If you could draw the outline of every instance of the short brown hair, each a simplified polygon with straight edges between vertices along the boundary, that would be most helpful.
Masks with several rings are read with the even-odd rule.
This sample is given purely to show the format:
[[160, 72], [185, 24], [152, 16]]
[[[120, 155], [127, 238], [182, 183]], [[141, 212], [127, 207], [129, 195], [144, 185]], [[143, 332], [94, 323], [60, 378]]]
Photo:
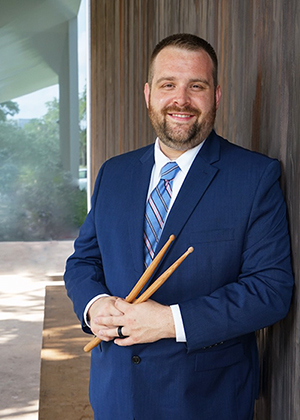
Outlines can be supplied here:
[[169, 46], [184, 49], [190, 51], [204, 50], [210, 57], [213, 63], [213, 77], [215, 89], [218, 84], [218, 61], [216, 53], [213, 47], [205, 40], [195, 35], [183, 33], [179, 34], [175, 34], [167, 37], [162, 40], [157, 44], [152, 53], [150, 60], [148, 76], [148, 82], [150, 86], [153, 78], [153, 67], [154, 61], [160, 51]]

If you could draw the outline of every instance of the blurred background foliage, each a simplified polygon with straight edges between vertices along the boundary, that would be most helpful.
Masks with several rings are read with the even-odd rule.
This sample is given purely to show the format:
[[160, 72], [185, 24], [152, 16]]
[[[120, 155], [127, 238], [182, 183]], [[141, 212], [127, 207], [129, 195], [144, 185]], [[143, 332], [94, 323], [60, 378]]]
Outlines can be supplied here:
[[[21, 128], [16, 120], [6, 118], [18, 114], [18, 104], [11, 101], [0, 104], [0, 241], [29, 241], [70, 239], [75, 237], [86, 216], [87, 210], [87, 200], [86, 191], [80, 189], [69, 173], [64, 172], [60, 161], [59, 138], [59, 102], [55, 98], [46, 104], [48, 112], [41, 118], [31, 120]], [[80, 98], [80, 163], [86, 166], [85, 91]]]

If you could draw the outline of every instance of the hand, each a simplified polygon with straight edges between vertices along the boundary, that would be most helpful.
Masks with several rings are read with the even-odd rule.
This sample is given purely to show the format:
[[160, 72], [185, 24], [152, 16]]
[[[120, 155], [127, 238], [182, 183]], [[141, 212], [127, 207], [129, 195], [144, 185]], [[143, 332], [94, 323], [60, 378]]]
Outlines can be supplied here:
[[[114, 303], [116, 313], [108, 316], [98, 316], [99, 325], [105, 325], [107, 328], [99, 328], [97, 335], [102, 341], [109, 341], [113, 339], [116, 345], [123, 346], [127, 346], [135, 344], [154, 342], [164, 338], [175, 338], [176, 336], [172, 312], [170, 306], [165, 306], [151, 300], [135, 305], [128, 303], [124, 299], [117, 298]], [[117, 331], [119, 326], [122, 326], [122, 334], [127, 338], [119, 339]]]
[[100, 317], [104, 317], [108, 318], [112, 316], [118, 317], [124, 314], [116, 308], [115, 303], [118, 297], [112, 296], [106, 296], [100, 298], [93, 303], [89, 309], [88, 314], [87, 314], [92, 332], [96, 335], [100, 329], [106, 330], [105, 329], [114, 327], [113, 325], [105, 324], [101, 324]]

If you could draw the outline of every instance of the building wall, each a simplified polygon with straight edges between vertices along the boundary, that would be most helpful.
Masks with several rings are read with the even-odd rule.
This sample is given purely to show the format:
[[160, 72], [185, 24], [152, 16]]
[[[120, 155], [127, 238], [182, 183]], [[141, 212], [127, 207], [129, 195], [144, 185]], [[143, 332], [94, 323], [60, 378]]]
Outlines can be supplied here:
[[[154, 135], [149, 122], [143, 96], [143, 86], [147, 78], [148, 59], [155, 44], [162, 38], [175, 32], [190, 32], [205, 38], [214, 46], [219, 57], [219, 79], [223, 94], [216, 124], [217, 132], [235, 143], [279, 159], [282, 164], [282, 185], [288, 206], [296, 285], [299, 285], [299, 235], [300, 123], [299, 113], [300, 97], [300, 51], [299, 47], [300, 31], [300, 1], [293, 0], [214, 0], [91, 0], [91, 56], [92, 182], [100, 166], [109, 157], [153, 142]], [[291, 311], [287, 318], [273, 327], [258, 333], [261, 362], [262, 385], [260, 398], [257, 404], [256, 420], [297, 420], [300, 414], [300, 364], [299, 360], [300, 340], [299, 290], [296, 286]]]

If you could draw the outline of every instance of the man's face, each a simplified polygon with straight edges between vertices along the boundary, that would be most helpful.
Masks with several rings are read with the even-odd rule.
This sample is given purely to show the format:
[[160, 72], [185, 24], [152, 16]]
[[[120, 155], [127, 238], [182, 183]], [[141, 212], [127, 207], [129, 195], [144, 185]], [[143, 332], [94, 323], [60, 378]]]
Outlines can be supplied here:
[[189, 51], [175, 47], [166, 47], [157, 56], [153, 64], [153, 77], [151, 86], [147, 83], [144, 91], [150, 119], [156, 133], [160, 140], [163, 152], [169, 149], [175, 150], [181, 153], [201, 143], [209, 134], [213, 127], [221, 94], [219, 85], [215, 90], [213, 79], [213, 64], [211, 59], [205, 51]]

